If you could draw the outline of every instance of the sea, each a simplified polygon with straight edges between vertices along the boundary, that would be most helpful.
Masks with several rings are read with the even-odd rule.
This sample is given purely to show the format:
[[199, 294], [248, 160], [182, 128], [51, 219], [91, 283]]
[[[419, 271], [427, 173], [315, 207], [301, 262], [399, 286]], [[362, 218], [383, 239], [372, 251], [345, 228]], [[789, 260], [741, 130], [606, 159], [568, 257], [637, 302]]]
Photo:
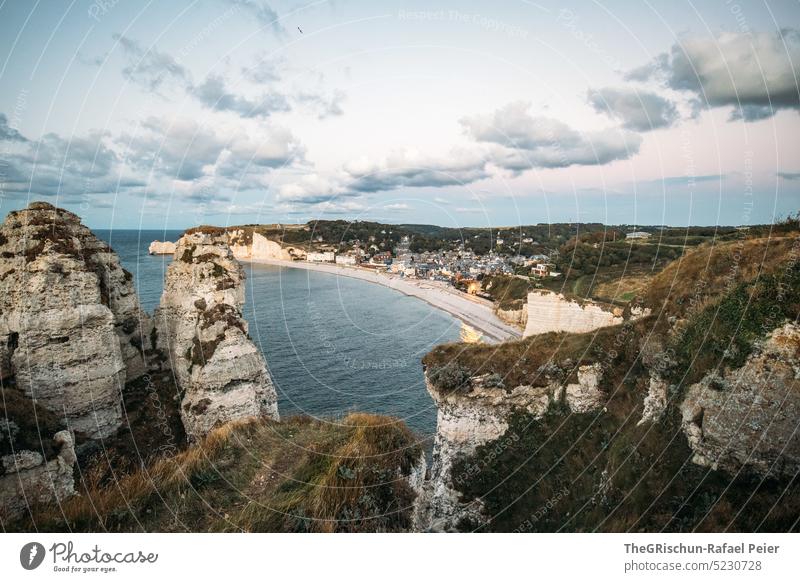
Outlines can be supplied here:
[[[436, 408], [425, 388], [420, 359], [436, 345], [460, 340], [463, 325], [451, 316], [432, 307], [420, 300], [372, 283], [333, 274], [266, 265], [244, 264], [247, 277], [244, 315], [248, 322], [250, 335], [263, 352], [279, 397], [279, 412], [283, 417], [302, 414], [335, 421], [352, 411], [386, 414], [403, 420], [429, 447], [436, 425]], [[159, 303], [165, 274], [172, 256], [150, 256], [147, 249], [153, 240], [177, 240], [182, 231], [146, 230], [99, 230], [95, 233], [116, 251], [124, 267], [133, 274], [141, 306], [151, 315]]]

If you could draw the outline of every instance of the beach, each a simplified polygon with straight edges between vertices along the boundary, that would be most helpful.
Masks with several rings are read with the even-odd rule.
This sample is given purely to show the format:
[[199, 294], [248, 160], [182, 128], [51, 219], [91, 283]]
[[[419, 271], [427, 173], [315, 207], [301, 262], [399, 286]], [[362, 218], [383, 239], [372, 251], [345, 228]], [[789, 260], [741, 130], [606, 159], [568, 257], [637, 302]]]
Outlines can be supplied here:
[[481, 333], [488, 343], [497, 343], [521, 338], [522, 334], [521, 330], [500, 320], [493, 311], [493, 304], [487, 300], [460, 292], [443, 282], [403, 278], [399, 276], [356, 267], [348, 267], [327, 263], [311, 263], [303, 261], [290, 261], [266, 259], [240, 259], [242, 263], [261, 264], [308, 270], [358, 279], [387, 287], [409, 296], [418, 298], [432, 306], [445, 312]]

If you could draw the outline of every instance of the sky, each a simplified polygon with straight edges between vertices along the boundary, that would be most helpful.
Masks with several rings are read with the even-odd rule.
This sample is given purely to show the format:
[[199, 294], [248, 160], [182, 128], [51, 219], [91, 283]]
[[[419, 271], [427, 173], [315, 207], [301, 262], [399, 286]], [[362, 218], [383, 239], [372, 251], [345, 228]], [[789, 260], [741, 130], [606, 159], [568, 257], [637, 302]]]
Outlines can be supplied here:
[[92, 228], [180, 229], [201, 224], [297, 223], [317, 219], [373, 220], [461, 227], [571, 222], [641, 225], [744, 225], [776, 222], [800, 210], [800, 5], [799, 1], [539, 2], [508, 0], [502, 2], [182, 0], [166, 2], [122, 0], [0, 0], [0, 216], [40, 199], [76, 212]]

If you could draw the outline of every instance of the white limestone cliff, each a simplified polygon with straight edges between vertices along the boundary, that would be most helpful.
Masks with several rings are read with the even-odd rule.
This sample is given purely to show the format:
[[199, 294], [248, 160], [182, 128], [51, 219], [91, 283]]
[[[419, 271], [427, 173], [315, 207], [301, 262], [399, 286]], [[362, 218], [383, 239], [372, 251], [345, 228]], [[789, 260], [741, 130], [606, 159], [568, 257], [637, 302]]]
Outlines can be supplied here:
[[204, 435], [217, 425], [231, 420], [252, 417], [278, 418], [276, 393], [260, 350], [249, 337], [241, 309], [244, 303], [244, 271], [231, 252], [225, 235], [195, 232], [183, 236], [177, 243], [175, 257], [168, 270], [161, 302], [155, 316], [158, 346], [167, 353], [169, 362], [183, 396], [181, 404], [181, 416], [188, 436], [193, 440]]
[[524, 337], [551, 332], [561, 332], [582, 333], [592, 331], [599, 328], [623, 323], [622, 308], [607, 309], [595, 302], [589, 301], [580, 302], [566, 298], [561, 294], [538, 290], [529, 292], [525, 308], [527, 313]]
[[103, 438], [113, 433], [122, 423], [121, 396], [125, 382], [141, 375], [144, 371], [142, 340], [149, 321], [139, 308], [130, 273], [123, 270], [115, 253], [81, 224], [77, 215], [36, 201], [24, 210], [9, 213], [0, 230], [0, 347], [0, 379], [13, 378], [17, 387], [46, 408], [62, 416], [67, 426], [92, 438]]
[[506, 310], [498, 308], [495, 311], [496, 315], [504, 322], [518, 327], [524, 330], [527, 324], [527, 317], [528, 315], [526, 306], [523, 306], [519, 309], [510, 309]]
[[157, 240], [150, 243], [148, 251], [150, 255], [171, 255], [175, 253], [176, 243], [168, 241], [159, 241]]

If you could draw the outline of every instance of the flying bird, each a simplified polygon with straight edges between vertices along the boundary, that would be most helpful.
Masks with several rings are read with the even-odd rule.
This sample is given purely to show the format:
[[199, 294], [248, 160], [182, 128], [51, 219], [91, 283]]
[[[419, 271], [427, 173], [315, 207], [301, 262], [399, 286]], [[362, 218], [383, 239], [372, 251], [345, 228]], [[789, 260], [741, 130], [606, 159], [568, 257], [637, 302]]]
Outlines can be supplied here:
[[300, 32], [302, 35], [303, 33], [302, 29], [298, 26], [297, 28]]

